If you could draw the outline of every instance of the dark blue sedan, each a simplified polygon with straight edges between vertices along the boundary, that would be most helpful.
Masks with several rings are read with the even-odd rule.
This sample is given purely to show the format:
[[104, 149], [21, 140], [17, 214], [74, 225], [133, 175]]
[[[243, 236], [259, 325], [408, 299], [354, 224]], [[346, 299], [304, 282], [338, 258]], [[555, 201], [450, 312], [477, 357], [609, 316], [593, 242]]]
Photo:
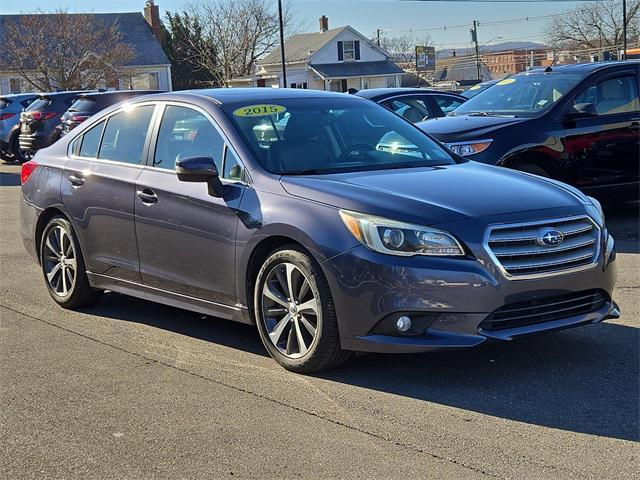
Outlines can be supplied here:
[[524, 335], [599, 322], [619, 314], [611, 296], [614, 284], [614, 242], [605, 225], [599, 204], [565, 184], [526, 174], [470, 162], [450, 152], [407, 121], [370, 101], [354, 96], [313, 91], [262, 89], [224, 89], [168, 93], [138, 97], [97, 114], [22, 167], [22, 233], [27, 251], [40, 263], [48, 292], [64, 308], [88, 307], [109, 290], [211, 315], [256, 325], [269, 354], [286, 368], [299, 372], [317, 371], [344, 363], [353, 351], [415, 352], [476, 346], [490, 339], [508, 341]]

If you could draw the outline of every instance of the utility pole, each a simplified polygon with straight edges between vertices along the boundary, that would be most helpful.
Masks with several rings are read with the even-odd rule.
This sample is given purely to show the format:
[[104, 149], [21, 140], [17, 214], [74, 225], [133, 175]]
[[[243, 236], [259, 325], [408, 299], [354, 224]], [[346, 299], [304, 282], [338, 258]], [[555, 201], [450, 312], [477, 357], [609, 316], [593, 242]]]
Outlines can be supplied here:
[[622, 59], [625, 60], [627, 59], [627, 19], [626, 4], [626, 0], [623, 0], [623, 54]]
[[284, 36], [283, 14], [282, 9], [282, 1], [278, 0], [279, 25], [280, 42], [281, 52], [282, 71], [283, 83], [283, 88], [287, 88], [286, 66], [285, 61]]
[[381, 30], [379, 27], [376, 31], [377, 46], [380, 47], [381, 43]]
[[478, 23], [475, 19], [473, 22], [473, 27], [471, 30], [471, 39], [475, 46], [476, 67], [477, 71], [477, 78], [480, 82], [481, 78], [480, 57], [479, 51], [478, 40], [477, 29]]

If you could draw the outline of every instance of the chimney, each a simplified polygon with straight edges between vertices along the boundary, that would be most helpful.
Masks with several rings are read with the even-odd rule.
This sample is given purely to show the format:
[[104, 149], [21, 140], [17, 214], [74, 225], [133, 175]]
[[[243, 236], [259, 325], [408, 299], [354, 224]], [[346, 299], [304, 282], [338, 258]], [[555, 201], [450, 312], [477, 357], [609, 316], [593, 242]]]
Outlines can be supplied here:
[[328, 18], [328, 17], [324, 15], [322, 16], [321, 16], [319, 20], [320, 24], [320, 32], [325, 32], [329, 29]]
[[154, 0], [147, 0], [145, 3], [144, 12], [144, 16], [146, 21], [151, 28], [155, 37], [160, 41], [162, 41], [162, 27], [160, 19], [159, 11], [159, 7], [155, 5]]

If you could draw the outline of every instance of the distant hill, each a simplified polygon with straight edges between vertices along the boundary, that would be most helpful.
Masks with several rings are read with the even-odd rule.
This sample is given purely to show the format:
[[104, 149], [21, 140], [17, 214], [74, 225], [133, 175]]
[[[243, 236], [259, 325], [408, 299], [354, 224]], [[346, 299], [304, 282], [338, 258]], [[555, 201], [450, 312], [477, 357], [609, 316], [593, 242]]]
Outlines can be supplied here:
[[[504, 42], [485, 46], [480, 49], [480, 53], [488, 53], [512, 50], [527, 50], [548, 48], [546, 45], [533, 42], [519, 42], [512, 41], [508, 42]], [[462, 56], [473, 55], [475, 52], [474, 48], [457, 48], [455, 51], [457, 56]], [[437, 58], [443, 58], [452, 57], [454, 49], [443, 49], [437, 51]]]

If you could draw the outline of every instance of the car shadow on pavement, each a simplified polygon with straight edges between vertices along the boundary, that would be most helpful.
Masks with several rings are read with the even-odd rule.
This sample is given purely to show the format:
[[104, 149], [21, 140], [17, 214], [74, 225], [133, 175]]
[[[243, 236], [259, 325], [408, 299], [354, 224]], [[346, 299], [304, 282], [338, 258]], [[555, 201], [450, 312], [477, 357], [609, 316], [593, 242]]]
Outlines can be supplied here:
[[248, 352], [256, 355], [267, 356], [254, 326], [192, 312], [115, 293], [107, 293], [98, 304], [90, 308], [81, 310], [85, 313], [98, 316], [142, 324], [213, 343]]
[[616, 244], [616, 251], [619, 253], [640, 253], [640, 203], [637, 202], [628, 204], [605, 206], [606, 225], [615, 238]]
[[20, 178], [20, 174], [16, 173], [12, 173], [0, 172], [0, 186], [19, 186], [21, 183]]
[[499, 344], [484, 345], [472, 350], [416, 355], [363, 355], [341, 368], [319, 374], [325, 379], [472, 411], [507, 419], [559, 429], [627, 440], [639, 440], [639, 424], [640, 356], [639, 351], [640, 329], [616, 324], [605, 323]]

